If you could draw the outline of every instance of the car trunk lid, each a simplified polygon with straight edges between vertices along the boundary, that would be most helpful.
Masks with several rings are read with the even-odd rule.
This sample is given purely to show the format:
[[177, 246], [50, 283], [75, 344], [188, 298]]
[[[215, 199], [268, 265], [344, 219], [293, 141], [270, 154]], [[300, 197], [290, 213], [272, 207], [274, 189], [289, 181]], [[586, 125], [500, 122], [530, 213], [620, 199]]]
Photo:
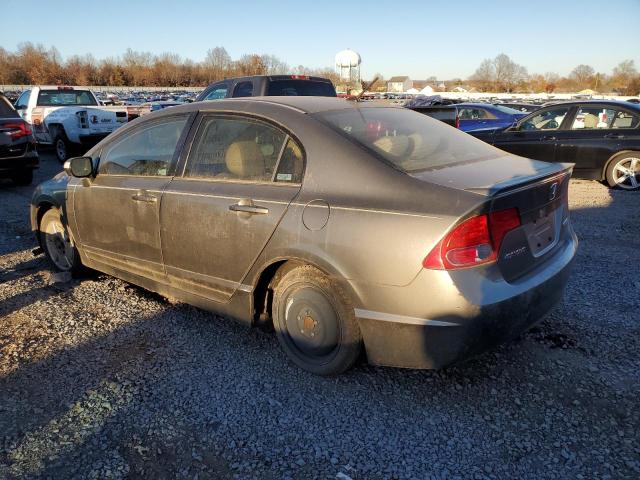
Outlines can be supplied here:
[[465, 165], [454, 165], [413, 175], [422, 180], [429, 181], [455, 188], [480, 194], [488, 197], [481, 208], [491, 219], [491, 214], [516, 208], [520, 219], [520, 226], [506, 233], [497, 249], [497, 263], [504, 278], [509, 282], [514, 281], [544, 262], [563, 240], [563, 230], [568, 220], [568, 185], [573, 165], [541, 162], [514, 156], [503, 156], [496, 159], [483, 160]]

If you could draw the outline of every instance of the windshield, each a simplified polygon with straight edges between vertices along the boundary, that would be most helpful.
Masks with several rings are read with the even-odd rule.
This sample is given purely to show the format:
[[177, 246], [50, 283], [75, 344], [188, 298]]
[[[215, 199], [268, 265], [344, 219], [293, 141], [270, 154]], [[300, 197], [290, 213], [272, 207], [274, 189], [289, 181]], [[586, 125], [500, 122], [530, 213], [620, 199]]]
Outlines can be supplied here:
[[98, 105], [93, 95], [87, 90], [41, 90], [38, 97], [37, 106], [62, 106], [85, 105]]
[[267, 95], [270, 96], [315, 96], [336, 97], [335, 89], [331, 83], [311, 80], [302, 80], [288, 79], [286, 80], [272, 80], [269, 84]]
[[378, 107], [337, 110], [320, 113], [313, 115], [327, 123], [342, 134], [367, 148], [398, 168], [409, 173], [442, 167], [454, 164], [479, 161], [507, 154], [475, 138], [441, 122], [407, 109]]

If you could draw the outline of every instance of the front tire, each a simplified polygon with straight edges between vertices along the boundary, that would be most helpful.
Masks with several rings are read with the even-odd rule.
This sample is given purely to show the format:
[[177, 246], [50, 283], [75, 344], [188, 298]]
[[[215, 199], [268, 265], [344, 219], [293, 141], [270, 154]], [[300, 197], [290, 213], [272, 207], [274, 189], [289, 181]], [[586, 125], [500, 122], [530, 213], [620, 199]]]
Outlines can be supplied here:
[[304, 265], [287, 270], [275, 285], [272, 311], [274, 327], [281, 346], [289, 358], [301, 368], [317, 375], [334, 375], [344, 372], [354, 364], [362, 349], [362, 339], [351, 302], [338, 285], [319, 270], [309, 265]]
[[609, 186], [626, 190], [637, 190], [640, 186], [640, 152], [627, 152], [617, 155], [612, 159], [607, 168], [605, 177]]
[[41, 243], [47, 257], [57, 271], [66, 272], [73, 274], [77, 274], [81, 272], [83, 268], [78, 251], [72, 244], [67, 230], [63, 224], [61, 218], [59, 211], [55, 209], [50, 209], [45, 212], [40, 222], [39, 232]]

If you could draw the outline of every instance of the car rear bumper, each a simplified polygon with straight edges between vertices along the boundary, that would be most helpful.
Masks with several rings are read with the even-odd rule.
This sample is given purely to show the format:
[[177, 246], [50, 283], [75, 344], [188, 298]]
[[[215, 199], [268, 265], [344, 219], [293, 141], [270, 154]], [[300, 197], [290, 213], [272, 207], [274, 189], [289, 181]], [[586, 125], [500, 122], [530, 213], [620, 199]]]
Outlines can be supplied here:
[[0, 157], [0, 172], [6, 173], [7, 172], [12, 172], [38, 168], [39, 164], [39, 160], [37, 152], [30, 148], [25, 154], [15, 157]]
[[[369, 364], [411, 368], [440, 368], [463, 360], [513, 338], [541, 320], [550, 309], [561, 300], [571, 271], [577, 246], [575, 234], [571, 231], [570, 238], [555, 252], [553, 257], [518, 286], [492, 285], [490, 278], [479, 296], [466, 295], [463, 288], [457, 292], [457, 304], [454, 309], [450, 305], [441, 309], [441, 315], [426, 317], [418, 315], [401, 315], [361, 309], [355, 311], [364, 340]], [[433, 294], [435, 304], [439, 296], [430, 283], [419, 281], [423, 293], [416, 303], [429, 301]], [[489, 293], [492, 288], [501, 290], [502, 298], [496, 301], [495, 295]], [[405, 304], [400, 298], [398, 306]]]

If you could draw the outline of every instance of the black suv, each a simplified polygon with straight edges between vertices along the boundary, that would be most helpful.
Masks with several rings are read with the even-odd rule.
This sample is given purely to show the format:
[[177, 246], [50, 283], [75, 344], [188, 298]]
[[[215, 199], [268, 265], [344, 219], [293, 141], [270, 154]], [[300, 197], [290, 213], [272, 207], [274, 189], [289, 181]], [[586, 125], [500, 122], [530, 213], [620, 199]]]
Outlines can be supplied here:
[[196, 101], [211, 100], [230, 98], [260, 96], [313, 96], [336, 97], [336, 91], [331, 81], [325, 78], [302, 75], [274, 75], [268, 76], [260, 75], [258, 76], [240, 77], [227, 79], [211, 84], [197, 96]]
[[29, 185], [32, 181], [34, 168], [38, 168], [39, 161], [31, 126], [22, 119], [4, 95], [0, 92], [0, 177], [10, 177], [17, 185]]

